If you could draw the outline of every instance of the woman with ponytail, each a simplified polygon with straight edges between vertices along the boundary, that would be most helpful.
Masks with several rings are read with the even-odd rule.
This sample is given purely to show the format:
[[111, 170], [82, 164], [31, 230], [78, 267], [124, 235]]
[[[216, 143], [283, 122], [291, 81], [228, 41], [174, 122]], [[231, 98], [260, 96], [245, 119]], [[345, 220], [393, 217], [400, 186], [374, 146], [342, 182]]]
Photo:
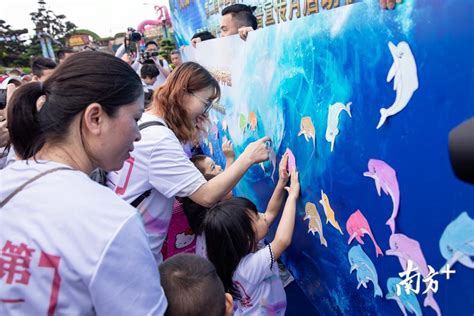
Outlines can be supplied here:
[[162, 315], [167, 307], [160, 283], [159, 274], [147, 241], [142, 222], [136, 210], [119, 198], [108, 189], [90, 180], [88, 176], [94, 169], [101, 168], [108, 171], [120, 169], [133, 149], [133, 142], [140, 139], [137, 123], [143, 113], [143, 91], [140, 79], [128, 64], [113, 56], [97, 52], [81, 52], [63, 62], [46, 81], [24, 84], [16, 90], [8, 104], [8, 129], [18, 160], [0, 171], [0, 284], [0, 314], [45, 315], [146, 315]]

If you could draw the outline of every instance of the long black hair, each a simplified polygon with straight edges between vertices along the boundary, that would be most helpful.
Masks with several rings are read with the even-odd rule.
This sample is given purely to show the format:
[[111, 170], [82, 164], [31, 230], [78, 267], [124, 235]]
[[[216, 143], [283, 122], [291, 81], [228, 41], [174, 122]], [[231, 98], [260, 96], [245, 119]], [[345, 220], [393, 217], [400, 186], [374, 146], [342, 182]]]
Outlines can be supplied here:
[[[191, 229], [195, 234], [202, 234], [202, 224], [205, 216], [209, 208], [203, 206], [195, 202], [188, 197], [184, 197], [182, 198], [178, 198], [183, 205], [183, 209], [186, 216]], [[195, 162], [202, 161], [208, 157], [204, 155], [196, 155], [191, 158], [191, 160], [197, 169], [201, 172], [206, 180], [209, 181], [215, 177], [214, 175], [205, 174], [205, 170], [198, 167], [201, 166]]]
[[[93, 103], [99, 103], [107, 114], [113, 117], [122, 106], [130, 104], [144, 94], [140, 78], [128, 64], [118, 58], [105, 53], [89, 51], [74, 54], [65, 60], [46, 81], [29, 83], [21, 86], [14, 93], [8, 107], [8, 126], [11, 142], [15, 149], [16, 154], [24, 160], [34, 156], [43, 146], [47, 142], [59, 142], [64, 140], [70, 125], [75, 117]], [[39, 111], [37, 105], [38, 99], [44, 95], [45, 100], [44, 104]]]
[[235, 298], [240, 298], [241, 295], [238, 289], [233, 283], [232, 278], [242, 258], [255, 250], [256, 246], [255, 234], [252, 224], [252, 214], [258, 214], [255, 204], [246, 198], [238, 197], [234, 197], [230, 199], [217, 204], [207, 211], [202, 226], [205, 236], [208, 259], [214, 264], [216, 270], [224, 285], [225, 290]]

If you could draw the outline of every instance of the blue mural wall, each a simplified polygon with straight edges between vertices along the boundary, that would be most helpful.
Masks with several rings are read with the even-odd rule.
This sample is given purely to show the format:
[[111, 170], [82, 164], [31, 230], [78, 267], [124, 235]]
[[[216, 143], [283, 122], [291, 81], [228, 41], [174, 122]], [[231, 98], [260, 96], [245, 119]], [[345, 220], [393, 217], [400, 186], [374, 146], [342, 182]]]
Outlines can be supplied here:
[[[376, 0], [354, 4], [250, 33], [246, 43], [235, 37], [203, 42], [194, 51], [187, 49], [188, 57], [197, 60], [213, 71], [225, 68], [224, 76], [231, 77], [232, 84], [223, 84], [222, 105], [226, 107], [226, 114], [212, 113], [213, 124], [206, 147], [218, 162], [224, 162], [220, 147], [224, 138], [232, 140], [238, 154], [249, 143], [265, 135], [272, 136], [272, 149], [277, 155], [276, 167], [287, 147], [294, 151], [302, 188], [293, 241], [283, 258], [308, 298], [322, 315], [401, 315], [402, 311], [394, 298], [405, 304], [408, 313], [435, 315], [436, 305], [442, 315], [472, 315], [474, 311], [474, 223], [474, 187], [456, 180], [450, 167], [447, 149], [447, 137], [450, 129], [474, 114], [473, 93], [473, 74], [474, 38], [472, 26], [473, 0], [408, 0], [393, 11], [381, 11]], [[422, 281], [419, 295], [394, 294], [395, 277], [406, 268], [407, 258], [418, 262], [421, 271], [431, 265], [438, 273], [454, 253], [459, 257], [452, 267], [457, 272], [448, 279], [444, 273], [433, 276], [439, 282], [436, 293], [421, 294], [426, 288]], [[236, 189], [236, 194], [250, 198], [263, 211], [273, 189], [271, 162], [250, 169]], [[328, 117], [330, 105], [341, 104], [333, 152], [327, 139]], [[388, 108], [394, 103], [407, 106], [377, 129], [381, 116], [380, 108]], [[354, 231], [351, 227], [368, 229], [383, 253], [376, 258], [376, 246], [367, 233], [362, 239], [363, 246], [355, 239], [347, 243]], [[397, 200], [395, 177], [398, 184], [400, 204], [393, 231], [386, 223], [392, 214], [393, 202]], [[322, 225], [318, 228], [314, 212], [307, 202], [315, 204]], [[321, 190], [325, 194], [334, 214], [323, 205]], [[387, 163], [378, 165], [369, 170], [370, 158]], [[416, 69], [408, 60], [413, 54]], [[381, 187], [380, 197], [376, 188], [377, 180]], [[308, 231], [312, 222], [314, 234]], [[314, 146], [311, 123], [314, 127]], [[307, 212], [312, 219], [305, 219]], [[380, 289], [373, 287], [378, 282]]]
[[173, 28], [176, 42], [178, 47], [185, 45], [189, 45], [191, 39], [194, 34], [205, 30], [210, 32], [219, 38], [220, 28], [221, 12], [227, 6], [238, 3], [248, 5], [254, 8], [254, 14], [256, 17], [259, 28], [270, 26], [287, 21], [298, 19], [301, 17], [313, 14], [354, 3], [356, 0], [283, 0], [273, 1], [251, 0], [169, 0], [169, 4], [173, 23]]

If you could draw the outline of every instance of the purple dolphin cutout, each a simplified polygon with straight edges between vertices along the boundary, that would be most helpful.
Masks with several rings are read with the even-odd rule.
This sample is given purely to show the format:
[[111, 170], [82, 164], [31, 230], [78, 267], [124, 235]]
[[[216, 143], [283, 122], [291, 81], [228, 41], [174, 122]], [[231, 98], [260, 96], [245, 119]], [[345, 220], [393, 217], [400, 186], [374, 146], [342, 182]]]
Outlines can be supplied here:
[[[418, 241], [410, 238], [403, 234], [391, 234], [389, 241], [390, 245], [390, 249], [386, 251], [386, 255], [398, 256], [402, 269], [406, 269], [408, 260], [411, 260], [418, 268], [423, 278], [427, 278], [430, 273], [428, 266], [420, 245]], [[436, 312], [437, 316], [441, 316], [441, 312], [439, 307], [436, 301], [433, 296], [433, 292], [430, 290], [427, 294], [423, 304], [425, 307], [429, 306]]]
[[296, 162], [295, 157], [292, 151], [288, 148], [287, 149], [285, 153], [286, 154], [288, 154], [288, 161], [287, 168], [288, 172], [290, 172], [294, 169], [296, 169]]
[[395, 170], [385, 162], [381, 160], [374, 159], [370, 159], [368, 163], [368, 171], [363, 173], [364, 176], [374, 179], [378, 195], [381, 196], [381, 188], [385, 194], [390, 195], [393, 203], [393, 210], [391, 215], [386, 224], [390, 227], [392, 234], [395, 233], [395, 220], [397, 216], [399, 208], [400, 200], [400, 194], [398, 182]]

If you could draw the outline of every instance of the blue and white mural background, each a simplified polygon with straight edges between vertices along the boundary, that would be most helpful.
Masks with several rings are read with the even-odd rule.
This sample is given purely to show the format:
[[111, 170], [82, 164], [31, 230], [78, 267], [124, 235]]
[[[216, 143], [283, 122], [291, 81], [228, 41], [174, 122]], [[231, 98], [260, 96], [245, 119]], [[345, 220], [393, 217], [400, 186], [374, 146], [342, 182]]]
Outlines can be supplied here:
[[[386, 222], [392, 213], [392, 195], [382, 192], [379, 198], [373, 179], [362, 174], [368, 171], [368, 159], [381, 159], [395, 170], [400, 192], [400, 203], [394, 234], [402, 234], [418, 242], [427, 264], [439, 272], [452, 254], [440, 249], [440, 239], [448, 224], [457, 221], [446, 233], [441, 246], [464, 256], [452, 268], [457, 272], [448, 279], [440, 274], [433, 277], [439, 282], [434, 298], [442, 315], [472, 315], [474, 311], [474, 263], [474, 188], [457, 180], [453, 174], [448, 160], [447, 139], [450, 129], [474, 114], [473, 93], [473, 75], [474, 37], [472, 27], [473, 0], [419, 0], [405, 1], [393, 11], [381, 11], [377, 1], [373, 0], [346, 6], [252, 32], [245, 43], [236, 36], [209, 41], [186, 49], [188, 58], [198, 61], [221, 78], [223, 95], [220, 102], [226, 109], [226, 114], [210, 113], [213, 123], [206, 148], [220, 164], [224, 162], [220, 147], [224, 138], [232, 140], [238, 155], [251, 142], [265, 135], [271, 136], [278, 163], [287, 147], [293, 151], [300, 174], [302, 192], [299, 204], [293, 241], [283, 258], [306, 295], [322, 315], [401, 315], [402, 311], [387, 289], [387, 281], [404, 270], [396, 256], [386, 254], [392, 232]], [[376, 257], [373, 243], [366, 234], [362, 249], [375, 268], [383, 295], [374, 297], [373, 281], [358, 288], [357, 269], [350, 274], [349, 251], [358, 245], [356, 239], [348, 246], [349, 235], [345, 223], [356, 210], [361, 211], [384, 255]], [[386, 120], [380, 129], [376, 129], [380, 119], [380, 109], [390, 107], [399, 92], [408, 89], [407, 77], [412, 76], [399, 64], [389, 83], [387, 77], [394, 62], [389, 43], [407, 42], [415, 60], [419, 85], [404, 110]], [[255, 166], [245, 176], [236, 189], [236, 194], [248, 197], [263, 211], [274, 187], [272, 179], [273, 166], [270, 161], [262, 166]], [[344, 105], [350, 104], [350, 117], [344, 109], [339, 115], [338, 133], [331, 153], [331, 145], [326, 139], [329, 106], [339, 102]], [[402, 295], [397, 298], [407, 311], [435, 315], [435, 308], [423, 307], [425, 284], [421, 281], [421, 290], [417, 297]], [[322, 245], [320, 233], [310, 234], [304, 206], [309, 202], [314, 203], [322, 222], [322, 232], [328, 246]], [[326, 194], [343, 235], [326, 221], [328, 215], [321, 204], [321, 190]], [[310, 117], [316, 139], [301, 136], [302, 119]], [[416, 251], [416, 242], [403, 252]], [[311, 125], [304, 128], [311, 135]]]

